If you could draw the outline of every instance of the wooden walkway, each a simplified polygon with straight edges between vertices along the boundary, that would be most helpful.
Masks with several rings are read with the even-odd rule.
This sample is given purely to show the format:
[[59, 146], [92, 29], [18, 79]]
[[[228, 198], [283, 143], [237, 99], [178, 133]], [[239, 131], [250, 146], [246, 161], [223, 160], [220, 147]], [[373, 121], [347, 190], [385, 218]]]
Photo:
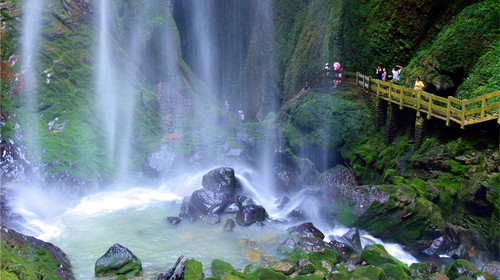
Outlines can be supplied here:
[[447, 98], [442, 97], [422, 91], [419, 91], [394, 84], [390, 82], [384, 82], [359, 73], [354, 73], [346, 72], [348, 84], [352, 84], [351, 77], [356, 77], [355, 85], [371, 93], [376, 94], [377, 98], [399, 105], [399, 109], [408, 108], [416, 111], [418, 117], [423, 113], [427, 114], [427, 119], [436, 118], [445, 121], [448, 127], [451, 121], [459, 124], [462, 130], [469, 125], [495, 120], [500, 124], [500, 90], [474, 98], [461, 100], [451, 96]]

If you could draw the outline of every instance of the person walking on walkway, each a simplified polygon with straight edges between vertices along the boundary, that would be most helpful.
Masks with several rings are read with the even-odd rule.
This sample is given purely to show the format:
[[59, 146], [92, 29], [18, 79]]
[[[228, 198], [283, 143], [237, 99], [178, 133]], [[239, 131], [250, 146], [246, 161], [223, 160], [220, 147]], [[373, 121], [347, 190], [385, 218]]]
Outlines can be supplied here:
[[417, 76], [415, 82], [414, 86], [414, 90], [423, 90], [425, 87], [424, 83], [421, 80], [419, 76]]
[[395, 84], [399, 84], [399, 82], [400, 74], [404, 67], [397, 65], [392, 69], [392, 76], [393, 74], [392, 82]]

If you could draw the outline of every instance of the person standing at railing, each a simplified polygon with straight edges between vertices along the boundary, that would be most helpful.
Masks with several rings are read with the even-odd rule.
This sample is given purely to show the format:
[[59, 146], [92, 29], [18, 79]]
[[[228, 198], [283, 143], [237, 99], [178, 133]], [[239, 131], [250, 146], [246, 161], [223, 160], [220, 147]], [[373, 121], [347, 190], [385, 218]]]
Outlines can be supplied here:
[[397, 65], [392, 69], [392, 77], [393, 75], [392, 82], [395, 84], [399, 84], [399, 80], [400, 74], [404, 67]]
[[326, 63], [324, 69], [324, 79], [323, 84], [327, 84], [329, 80], [328, 78], [329, 78], [330, 71], [330, 67], [328, 63]]
[[421, 80], [419, 76], [417, 76], [415, 82], [414, 86], [414, 90], [423, 90], [425, 87], [424, 83]]
[[334, 85], [336, 88], [341, 81], [341, 67], [339, 62], [335, 61], [333, 65], [334, 73], [333, 81]]
[[376, 70], [376, 79], [381, 80], [382, 80], [382, 74], [383, 72], [381, 67], [379, 66]]
[[[387, 82], [388, 76], [386, 68], [383, 68], [382, 70], [381, 79], [383, 82]], [[388, 87], [384, 85], [382, 87], [385, 89], [389, 88]]]

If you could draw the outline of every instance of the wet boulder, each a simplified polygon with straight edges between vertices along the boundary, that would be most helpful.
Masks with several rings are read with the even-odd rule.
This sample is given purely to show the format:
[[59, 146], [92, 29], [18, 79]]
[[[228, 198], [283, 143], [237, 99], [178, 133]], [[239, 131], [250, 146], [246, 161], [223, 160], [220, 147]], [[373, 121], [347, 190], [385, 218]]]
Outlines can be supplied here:
[[357, 268], [352, 272], [350, 280], [351, 279], [372, 279], [383, 280], [387, 279], [386, 275], [382, 269], [372, 265], [367, 265], [369, 266], [362, 266]]
[[235, 199], [236, 203], [240, 205], [241, 206], [254, 205], [256, 204], [254, 200], [252, 198], [242, 195], [237, 195]]
[[326, 236], [310, 222], [306, 222], [299, 225], [288, 228], [287, 231], [291, 236], [295, 236], [299, 238], [312, 238], [320, 240], [323, 240]]
[[278, 251], [279, 252], [283, 254], [290, 254], [294, 251], [297, 246], [296, 242], [291, 238], [288, 238], [280, 244], [277, 249]]
[[337, 165], [336, 167], [325, 171], [319, 176], [319, 182], [321, 186], [329, 187], [336, 186], [344, 185], [351, 186], [355, 186], [359, 185], [358, 181], [355, 176], [353, 171], [342, 165]]
[[470, 277], [476, 279], [479, 275], [480, 277], [481, 273], [470, 261], [462, 259], [460, 259], [455, 261], [447, 268], [446, 275], [451, 279], [455, 279], [460, 277], [461, 276]]
[[500, 262], [496, 261], [492, 261], [483, 266], [482, 271], [484, 273], [488, 273], [498, 278], [496, 279], [500, 279]]
[[311, 223], [307, 222], [297, 226], [291, 227], [286, 230], [293, 238], [297, 240], [298, 247], [309, 253], [318, 250], [324, 246], [324, 234]]
[[95, 266], [95, 276], [112, 276], [117, 275], [138, 276], [142, 271], [142, 265], [140, 260], [128, 249], [117, 243], [108, 249], [106, 253], [96, 261]]
[[338, 257], [343, 260], [346, 260], [354, 256], [358, 256], [357, 252], [350, 245], [334, 240], [332, 240], [327, 243], [326, 242], [324, 246], [327, 248], [335, 250], [338, 254]]
[[206, 214], [211, 213], [218, 214], [223, 212], [229, 201], [229, 196], [224, 192], [214, 191], [206, 189], [202, 189], [194, 192], [191, 196], [189, 203], [195, 207], [201, 214]]
[[191, 201], [190, 197], [184, 197], [184, 198], [181, 204], [180, 210], [179, 217], [188, 219], [192, 222], [199, 218], [202, 215], [198, 209], [191, 202]]
[[274, 271], [283, 273], [284, 275], [288, 275], [292, 274], [295, 270], [295, 267], [293, 263], [284, 261], [281, 261], [274, 263], [271, 267]]
[[[50, 243], [38, 239], [34, 237], [25, 235], [0, 225], [1, 256], [0, 260], [2, 267], [0, 274], [0, 279], [18, 279], [19, 276], [24, 276], [20, 279], [74, 279], [70, 261], [67, 255], [58, 247]], [[23, 260], [31, 260], [29, 264], [25, 264], [21, 265], [16, 261], [19, 257]], [[25, 269], [37, 267], [35, 269]], [[7, 257], [10, 253], [11, 256]]]
[[416, 278], [424, 279], [430, 275], [435, 273], [438, 272], [438, 265], [434, 262], [429, 262], [425, 263], [414, 263], [410, 265], [411, 277]]
[[223, 192], [229, 195], [233, 195], [235, 188], [235, 174], [234, 169], [227, 167], [222, 167], [211, 170], [203, 176], [202, 180], [202, 184], [203, 188], [214, 191], [219, 192]]
[[287, 206], [291, 201], [291, 199], [286, 196], [284, 196], [279, 199], [275, 201], [275, 204], [279, 206], [276, 207], [280, 210], [281, 210]]
[[254, 223], [261, 222], [267, 219], [268, 215], [266, 211], [263, 206], [251, 204], [250, 205], [246, 205], [241, 207], [241, 209], [237, 212], [236, 217], [236, 221], [239, 225], [246, 226], [250, 225]]
[[374, 236], [401, 243], [410, 249], [419, 251], [428, 248], [434, 240], [443, 234], [445, 229], [445, 223], [438, 206], [424, 198], [419, 196], [417, 192], [413, 187], [400, 185], [381, 185], [379, 186], [364, 186], [360, 187], [344, 186], [331, 186], [324, 197], [330, 202], [329, 213], [344, 225], [364, 229]]
[[362, 249], [360, 237], [359, 230], [355, 228], [351, 228], [349, 231], [342, 236], [342, 240], [346, 242], [345, 243], [349, 244], [352, 248], [361, 253]]
[[231, 264], [217, 259], [213, 259], [215, 260], [212, 260], [211, 267], [212, 273], [217, 277], [223, 277], [221, 276], [225, 273], [230, 273], [236, 270], [234, 268]]
[[399, 261], [389, 254], [382, 245], [376, 244], [372, 245], [367, 245], [363, 250], [360, 255], [363, 260], [368, 264], [377, 266], [381, 267], [385, 264], [393, 264], [401, 267], [401, 269], [405, 271], [405, 274], [410, 275], [411, 271], [405, 264]]
[[147, 158], [145, 163], [142, 168], [145, 174], [154, 177], [163, 175], [175, 171], [176, 167], [176, 162], [178, 162], [178, 156], [174, 150], [168, 145], [162, 145], [159, 151], [153, 153]]

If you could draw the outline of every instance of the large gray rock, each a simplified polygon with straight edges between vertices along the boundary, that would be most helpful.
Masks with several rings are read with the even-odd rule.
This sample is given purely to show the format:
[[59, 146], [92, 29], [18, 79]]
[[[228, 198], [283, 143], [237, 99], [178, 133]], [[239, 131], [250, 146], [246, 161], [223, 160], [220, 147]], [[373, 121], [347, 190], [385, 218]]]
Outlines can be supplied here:
[[210, 214], [208, 213], [217, 214], [222, 213], [227, 205], [229, 201], [229, 197], [227, 193], [220, 191], [215, 191], [207, 189], [202, 189], [194, 192], [191, 196], [190, 202], [195, 208], [199, 210], [201, 214]]
[[141, 274], [142, 270], [142, 265], [140, 260], [128, 249], [117, 243], [110, 247], [105, 254], [96, 261], [95, 266], [95, 276], [111, 276], [118, 275], [137, 276]]
[[202, 179], [202, 186], [205, 188], [213, 191], [224, 192], [227, 194], [231, 195], [234, 193], [235, 185], [235, 174], [234, 169], [227, 167], [219, 167], [221, 168], [214, 169], [205, 174]]
[[257, 222], [261, 222], [265, 220], [268, 216], [268, 215], [264, 207], [257, 205], [249, 204], [251, 205], [242, 206], [236, 215], [236, 221], [239, 225], [246, 226], [250, 225]]

